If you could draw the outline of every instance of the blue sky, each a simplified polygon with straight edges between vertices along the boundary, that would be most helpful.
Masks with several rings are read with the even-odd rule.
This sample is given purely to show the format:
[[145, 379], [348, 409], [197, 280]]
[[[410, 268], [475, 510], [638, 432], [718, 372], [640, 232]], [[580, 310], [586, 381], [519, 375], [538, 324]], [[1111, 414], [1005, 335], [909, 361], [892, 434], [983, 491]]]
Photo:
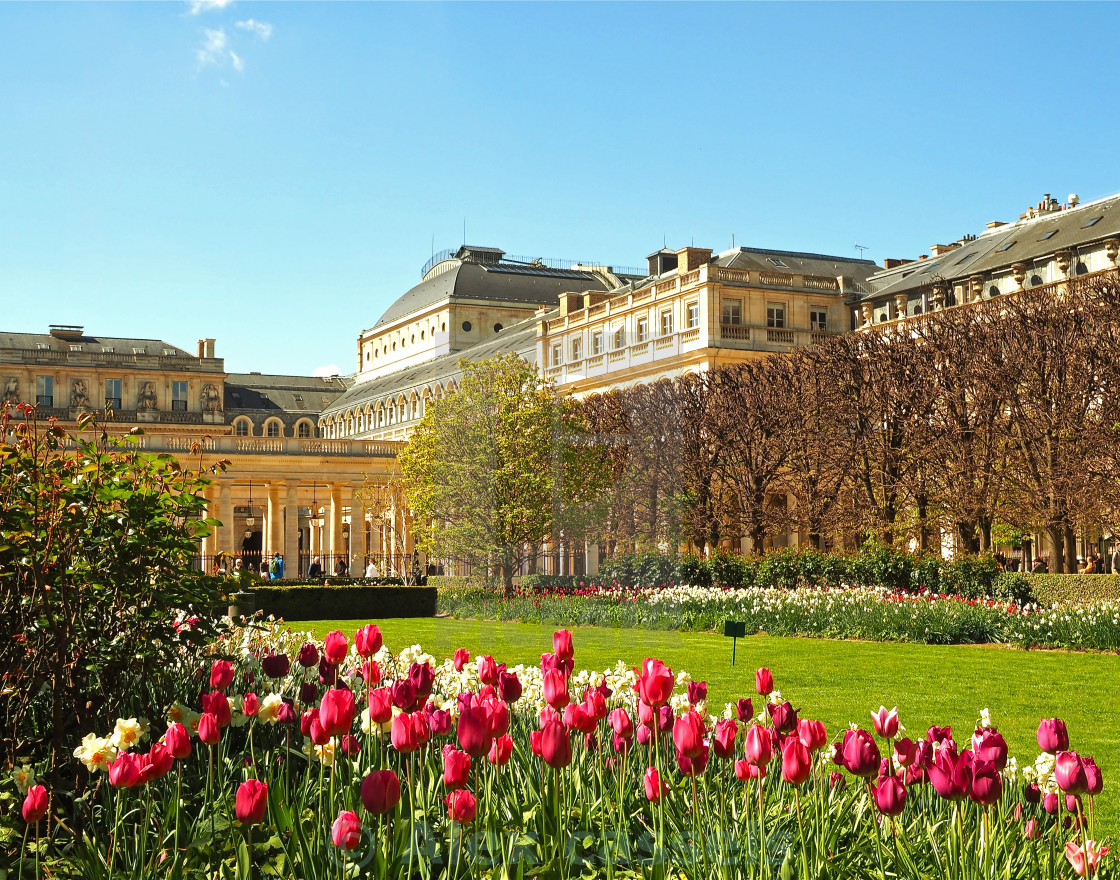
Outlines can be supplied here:
[[49, 323], [79, 323], [101, 335], [160, 337], [191, 350], [199, 337], [214, 337], [228, 370], [307, 373], [330, 363], [353, 370], [356, 335], [413, 283], [431, 251], [470, 241], [510, 252], [638, 265], [662, 243], [725, 248], [737, 244], [851, 255], [858, 240], [870, 258], [914, 257], [934, 243], [981, 231], [989, 219], [1013, 219], [1046, 192], [1089, 199], [1120, 191], [1115, 87], [1120, 6], [1112, 4], [440, 4], [168, 3], [0, 4], [0, 329], [44, 332]]

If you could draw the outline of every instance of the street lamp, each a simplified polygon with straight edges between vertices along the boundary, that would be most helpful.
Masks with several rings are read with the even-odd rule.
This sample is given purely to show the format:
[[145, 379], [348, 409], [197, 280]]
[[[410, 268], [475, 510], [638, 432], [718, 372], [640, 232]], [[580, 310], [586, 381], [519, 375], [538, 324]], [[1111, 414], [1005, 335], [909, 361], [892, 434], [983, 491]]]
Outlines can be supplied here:
[[245, 520], [246, 525], [250, 530], [255, 524], [255, 518], [253, 515], [252, 490], [252, 482], [250, 479], [249, 484], [249, 495], [247, 513]]

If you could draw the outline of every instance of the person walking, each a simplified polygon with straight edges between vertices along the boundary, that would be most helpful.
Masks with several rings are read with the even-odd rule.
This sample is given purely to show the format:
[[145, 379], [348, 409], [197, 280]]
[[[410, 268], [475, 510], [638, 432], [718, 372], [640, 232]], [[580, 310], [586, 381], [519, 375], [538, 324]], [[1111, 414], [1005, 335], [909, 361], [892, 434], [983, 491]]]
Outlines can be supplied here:
[[315, 579], [322, 576], [322, 568], [319, 557], [314, 557], [307, 571], [307, 577], [310, 579]]
[[1120, 542], [1116, 542], [1113, 546], [1110, 559], [1111, 565], [1111, 574], [1120, 574]]
[[339, 556], [335, 565], [334, 572], [336, 577], [346, 577], [348, 574], [348, 564], [346, 558], [343, 556]]

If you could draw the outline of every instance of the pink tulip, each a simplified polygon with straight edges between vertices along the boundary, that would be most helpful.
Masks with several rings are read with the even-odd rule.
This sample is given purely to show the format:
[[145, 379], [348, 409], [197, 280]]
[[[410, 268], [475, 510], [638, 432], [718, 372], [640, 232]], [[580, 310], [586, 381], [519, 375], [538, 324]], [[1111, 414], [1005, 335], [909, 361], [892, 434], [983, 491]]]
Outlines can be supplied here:
[[331, 835], [333, 844], [343, 850], [348, 851], [356, 849], [361, 840], [362, 824], [360, 818], [352, 811], [340, 811], [332, 826]]
[[573, 636], [571, 632], [567, 630], [560, 630], [554, 633], [553, 640], [554, 653], [557, 658], [562, 661], [572, 660], [574, 656]]
[[879, 750], [871, 734], [861, 729], [851, 731], [851, 736], [846, 736], [843, 748], [843, 756], [844, 766], [854, 775], [867, 778], [877, 774], [881, 760]]
[[1000, 733], [994, 728], [985, 728], [977, 731], [973, 737], [973, 751], [977, 760], [994, 764], [997, 770], [1001, 771], [1006, 768], [1008, 757], [1008, 745]]
[[251, 718], [256, 717], [259, 712], [259, 699], [255, 693], [246, 693], [243, 698], [243, 703], [242, 710], [244, 715]]
[[638, 679], [639, 695], [642, 701], [654, 708], [659, 707], [667, 702], [672, 693], [675, 682], [672, 671], [662, 661], [652, 658], [646, 658], [642, 664]]
[[1059, 752], [1069, 750], [1069, 740], [1067, 730], [1063, 720], [1056, 718], [1041, 720], [1037, 732], [1036, 737], [1039, 748], [1043, 751], [1055, 755]]
[[907, 795], [905, 786], [893, 775], [878, 778], [874, 788], [875, 807], [884, 815], [893, 817], [901, 814], [904, 809]]
[[811, 752], [799, 738], [789, 737], [782, 750], [782, 778], [791, 785], [798, 786], [805, 782], [810, 776], [812, 767]]
[[362, 782], [360, 794], [363, 805], [368, 812], [378, 815], [386, 813], [392, 810], [400, 800], [401, 793], [399, 780], [395, 772], [391, 770], [376, 770], [370, 772]]
[[943, 747], [938, 750], [932, 766], [928, 768], [929, 778], [938, 794], [946, 800], [955, 801], [962, 800], [971, 793], [972, 781], [971, 753], [967, 751], [958, 756], [949, 747]]
[[29, 787], [22, 805], [22, 816], [27, 824], [34, 825], [43, 819], [49, 808], [49, 796], [45, 787], [38, 783]]
[[650, 726], [646, 724], [639, 724], [636, 730], [636, 738], [639, 744], [644, 745], [648, 744], [652, 738], [653, 734]]
[[1089, 756], [1083, 756], [1081, 760], [1086, 779], [1086, 793], [1091, 796], [1095, 796], [1101, 793], [1103, 789], [1103, 777], [1099, 767], [1095, 764], [1095, 760]]
[[691, 759], [698, 758], [704, 747], [704, 737], [706, 732], [703, 720], [695, 710], [689, 710], [686, 714], [676, 720], [673, 730], [673, 740], [678, 752], [685, 757]]
[[319, 720], [328, 736], [338, 736], [350, 731], [356, 714], [356, 709], [353, 695], [349, 690], [341, 689], [333, 689], [327, 691], [322, 698], [319, 709]]
[[1031, 818], [1024, 825], [1024, 838], [1030, 840], [1034, 840], [1039, 838], [1040, 834], [1039, 824], [1037, 819]]
[[336, 630], [329, 632], [324, 641], [324, 657], [327, 662], [337, 666], [344, 660], [348, 652], [349, 643], [346, 637], [341, 631]]
[[235, 805], [235, 813], [238, 820], [244, 824], [256, 824], [263, 820], [267, 806], [267, 784], [255, 779], [250, 779], [241, 783], [236, 794]]
[[235, 675], [235, 671], [231, 662], [227, 660], [221, 659], [213, 662], [210, 677], [210, 685], [213, 689], [224, 691], [232, 682]]
[[372, 623], [358, 629], [355, 635], [354, 643], [358, 654], [364, 658], [368, 658], [379, 652], [383, 645], [383, 638], [379, 627]]
[[659, 802], [668, 792], [668, 786], [661, 780], [657, 769], [653, 767], [649, 767], [645, 772], [643, 778], [643, 788], [648, 801], [653, 802]]
[[743, 723], [750, 723], [753, 719], [753, 706], [751, 698], [739, 698], [736, 704], [736, 714], [739, 721]]
[[1088, 789], [1088, 783], [1083, 765], [1076, 751], [1060, 751], [1055, 757], [1054, 777], [1063, 793], [1077, 795], [1085, 793]]
[[507, 733], [494, 739], [489, 752], [488, 757], [491, 763], [497, 766], [504, 766], [509, 760], [512, 755], [513, 747], [513, 741]]
[[1056, 815], [1060, 807], [1060, 803], [1058, 795], [1052, 792], [1048, 792], [1043, 795], [1042, 803], [1043, 810], [1049, 815]]
[[746, 731], [745, 742], [745, 752], [744, 756], [747, 762], [757, 767], [762, 767], [768, 765], [772, 757], [772, 741], [769, 733], [763, 726], [755, 724]]
[[437, 736], [445, 736], [450, 732], [452, 719], [450, 714], [447, 710], [434, 709], [430, 708], [433, 704], [429, 703], [425, 712], [432, 735]]
[[616, 708], [609, 713], [608, 718], [608, 722], [612, 729], [614, 734], [625, 739], [629, 739], [633, 737], [634, 729], [632, 721], [626, 710], [622, 708]]
[[897, 734], [899, 721], [898, 720], [898, 711], [897, 706], [888, 711], [883, 705], [877, 712], [872, 712], [871, 716], [876, 734], [887, 739], [893, 739]]
[[693, 681], [688, 684], [687, 691], [687, 696], [690, 704], [695, 706], [707, 699], [707, 687], [706, 682], [700, 682], [698, 683]]
[[827, 735], [825, 725], [820, 720], [799, 719], [797, 730], [798, 739], [813, 753], [820, 750], [827, 742]]
[[465, 789], [460, 789], [451, 792], [445, 799], [450, 819], [461, 824], [469, 824], [474, 820], [477, 810], [477, 802], [475, 796]]
[[1110, 849], [1106, 847], [1101, 847], [1095, 840], [1087, 840], [1082, 848], [1074, 842], [1066, 843], [1064, 853], [1078, 877], [1090, 877], [1095, 873], [1101, 859]]
[[570, 702], [570, 696], [566, 679], [560, 671], [551, 668], [543, 675], [543, 699], [556, 710], [564, 709]]
[[462, 788], [468, 783], [471, 766], [471, 756], [465, 752], [448, 746], [444, 751], [443, 758], [444, 765], [443, 780], [445, 786], [450, 789], [457, 789]]
[[905, 768], [909, 767], [915, 763], [917, 756], [917, 747], [915, 743], [908, 738], [903, 738], [896, 741], [893, 747], [893, 751], [895, 762], [900, 766]]
[[117, 788], [131, 788], [141, 783], [141, 771], [143, 763], [141, 757], [135, 754], [122, 752], [118, 754], [117, 758], [108, 765], [108, 776], [110, 784]]
[[773, 677], [771, 671], [767, 668], [761, 668], [756, 671], [755, 681], [756, 679], [756, 692], [760, 695], [767, 696], [774, 691]]
[[172, 723], [168, 727], [164, 740], [172, 756], [177, 759], [184, 759], [191, 754], [191, 748], [190, 737], [184, 725], [180, 723]]

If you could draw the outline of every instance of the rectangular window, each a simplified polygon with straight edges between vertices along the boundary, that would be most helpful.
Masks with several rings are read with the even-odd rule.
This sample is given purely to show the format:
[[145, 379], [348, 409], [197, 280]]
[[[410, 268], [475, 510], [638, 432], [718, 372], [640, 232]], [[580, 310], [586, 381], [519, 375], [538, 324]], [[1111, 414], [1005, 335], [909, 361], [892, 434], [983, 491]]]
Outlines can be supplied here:
[[172, 411], [187, 411], [187, 382], [183, 381], [174, 381], [171, 383], [172, 395]]
[[642, 343], [648, 341], [649, 327], [649, 323], [648, 318], [644, 317], [638, 320], [637, 325], [637, 343]]
[[582, 348], [583, 338], [574, 338], [571, 342], [572, 360], [577, 361], [582, 360], [583, 356]]
[[786, 326], [785, 319], [785, 308], [784, 304], [770, 303], [767, 306], [767, 328], [783, 328]]
[[36, 376], [36, 400], [37, 404], [45, 407], [53, 407], [53, 377], [49, 376]]
[[562, 362], [562, 345], [559, 343], [555, 343], [552, 348], [552, 366], [560, 366]]
[[122, 403], [122, 379], [107, 379], [105, 383], [105, 406], [115, 411], [120, 411]]
[[673, 317], [671, 309], [660, 312], [660, 331], [662, 336], [672, 335], [673, 331]]
[[689, 329], [699, 327], [699, 306], [698, 302], [692, 302], [687, 304], [687, 325]]
[[742, 322], [742, 301], [738, 299], [723, 299], [721, 305], [721, 323], [727, 325], [740, 325]]
[[595, 332], [592, 337], [592, 343], [593, 355], [601, 355], [604, 351], [604, 336], [602, 332]]
[[810, 322], [812, 330], [822, 332], [827, 330], [827, 310], [813, 309], [810, 312]]
[[626, 335], [624, 327], [619, 327], [614, 334], [614, 349], [617, 350], [624, 348], [626, 345]]

